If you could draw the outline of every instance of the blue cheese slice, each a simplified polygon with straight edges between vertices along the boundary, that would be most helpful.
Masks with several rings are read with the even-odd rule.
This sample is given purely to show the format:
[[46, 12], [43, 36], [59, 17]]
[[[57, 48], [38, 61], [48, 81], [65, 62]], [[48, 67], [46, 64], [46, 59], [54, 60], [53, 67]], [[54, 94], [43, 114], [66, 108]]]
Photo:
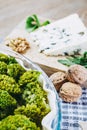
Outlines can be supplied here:
[[46, 26], [42, 27], [35, 31], [30, 34], [30, 42], [37, 45], [39, 49], [38, 48], [39, 52], [42, 52], [47, 55], [54, 56], [63, 55], [67, 53], [70, 54], [74, 51], [78, 50], [77, 49], [81, 51], [81, 53], [87, 49], [87, 31], [85, 26], [82, 22], [78, 15], [76, 14], [72, 14], [74, 15], [71, 15], [62, 19], [52, 23]]

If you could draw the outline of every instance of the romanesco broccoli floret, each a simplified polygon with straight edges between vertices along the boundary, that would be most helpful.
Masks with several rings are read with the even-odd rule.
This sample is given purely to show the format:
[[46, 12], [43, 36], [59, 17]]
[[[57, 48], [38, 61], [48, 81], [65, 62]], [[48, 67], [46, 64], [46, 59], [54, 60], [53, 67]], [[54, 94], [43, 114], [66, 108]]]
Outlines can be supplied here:
[[47, 94], [42, 88], [38, 82], [37, 80], [36, 82], [32, 82], [27, 84], [26, 87], [26, 88], [23, 93], [23, 95], [22, 95], [24, 100], [25, 100], [27, 104], [31, 104], [31, 106], [34, 105], [36, 105], [37, 109], [38, 107], [40, 111], [40, 122], [41, 120], [44, 116], [50, 112], [50, 108], [48, 104], [50, 103], [48, 103]]
[[9, 76], [0, 74], [0, 89], [8, 91], [10, 94], [20, 94], [21, 92], [21, 90], [19, 86], [13, 78]]
[[17, 107], [17, 102], [7, 91], [3, 90], [0, 89], [0, 119], [1, 119], [9, 115], [10, 114], [12, 114], [14, 109]]
[[6, 63], [7, 64], [18, 63], [16, 59], [14, 59], [16, 58], [12, 56], [8, 56], [4, 54], [0, 53], [0, 61], [2, 61]]
[[20, 86], [24, 86], [28, 83], [31, 82], [35, 82], [38, 78], [40, 74], [40, 72], [32, 70], [28, 70], [30, 71], [27, 71], [20, 77], [19, 82]]
[[7, 55], [0, 53], [0, 61], [2, 61], [6, 63], [9, 61], [9, 57]]
[[48, 111], [44, 112], [43, 116], [42, 113], [42, 112], [39, 106], [38, 108], [37, 105], [33, 104], [27, 104], [26, 106], [22, 106], [17, 108], [18, 109], [15, 109], [14, 113], [17, 114], [26, 115], [29, 119], [37, 124], [37, 126], [41, 127], [41, 122], [43, 118], [50, 110], [49, 108]]
[[0, 60], [0, 74], [6, 74], [7, 72], [7, 64], [5, 62], [1, 62]]
[[27, 102], [25, 103], [30, 103], [28, 104], [35, 103], [36, 104], [37, 103], [41, 100], [45, 100], [43, 101], [47, 102], [46, 98], [47, 100], [47, 94], [43, 89], [39, 83], [40, 82], [36, 81], [34, 82], [27, 83], [27, 84], [24, 91], [22, 95], [24, 100]]
[[18, 80], [21, 75], [25, 72], [25, 70], [20, 64], [16, 63], [12, 64], [11, 64], [7, 66], [7, 74], [17, 80]]
[[9, 116], [1, 121], [0, 124], [0, 130], [40, 130], [40, 128], [36, 126], [36, 124], [28, 119], [26, 116], [22, 115], [12, 115], [14, 116]]
[[16, 59], [14, 58], [16, 57], [10, 56], [9, 55], [8, 63], [6, 64], [11, 64], [18, 63]]

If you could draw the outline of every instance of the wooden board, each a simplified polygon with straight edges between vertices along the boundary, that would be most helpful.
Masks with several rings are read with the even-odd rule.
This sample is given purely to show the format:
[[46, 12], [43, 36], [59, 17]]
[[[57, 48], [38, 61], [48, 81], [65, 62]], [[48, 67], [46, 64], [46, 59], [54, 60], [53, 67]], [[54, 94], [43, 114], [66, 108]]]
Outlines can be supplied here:
[[[63, 65], [58, 62], [58, 59], [62, 58], [58, 56], [56, 57], [46, 56], [45, 54], [41, 53], [38, 52], [38, 48], [35, 44], [31, 44], [30, 42], [30, 48], [26, 51], [27, 52], [23, 54], [32, 61], [40, 65], [41, 68], [49, 75], [51, 75], [53, 73], [59, 71], [57, 70], [66, 71], [67, 69], [67, 67]], [[23, 21], [12, 31], [10, 35], [6, 36], [9, 38], [23, 37], [27, 39], [29, 42], [29, 34], [25, 29], [25, 20]]]

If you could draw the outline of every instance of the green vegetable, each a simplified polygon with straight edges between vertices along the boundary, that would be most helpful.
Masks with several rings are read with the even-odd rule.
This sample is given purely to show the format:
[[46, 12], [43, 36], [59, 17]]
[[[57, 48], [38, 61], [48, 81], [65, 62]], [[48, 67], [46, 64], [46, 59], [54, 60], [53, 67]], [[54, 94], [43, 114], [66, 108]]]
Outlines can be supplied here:
[[[33, 105], [27, 104], [26, 106], [22, 106], [17, 108], [18, 109], [15, 109], [14, 113], [17, 114], [19, 114], [27, 116], [31, 121], [36, 122], [37, 126], [40, 126], [41, 128], [41, 122], [42, 118], [46, 115], [42, 115], [42, 112], [40, 108], [38, 107], [36, 106], [38, 105], [32, 104]], [[44, 112], [44, 114], [45, 114], [45, 113]]]
[[[31, 70], [27, 71], [18, 63], [14, 57], [8, 56], [0, 53], [0, 121], [0, 130], [38, 130], [42, 129], [41, 126], [41, 122], [43, 117], [50, 112], [50, 109], [47, 97], [47, 93], [43, 90], [42, 85], [39, 80], [40, 80], [40, 76], [41, 72], [35, 70]], [[22, 115], [17, 115], [19, 114], [21, 114]], [[37, 127], [38, 125], [40, 127]], [[14, 116], [9, 116], [12, 115]], [[15, 113], [16, 115], [14, 115]], [[33, 123], [34, 122], [36, 123]], [[36, 125], [37, 123], [37, 126]]]
[[0, 119], [1, 119], [9, 115], [10, 114], [12, 114], [13, 110], [17, 107], [17, 103], [15, 99], [10, 95], [9, 94], [8, 92], [0, 89]]
[[40, 128], [36, 126], [36, 124], [28, 119], [26, 116], [22, 115], [12, 115], [14, 116], [9, 116], [1, 121], [0, 124], [0, 130], [40, 130]]
[[[28, 112], [30, 109], [30, 113], [28, 114], [31, 114], [30, 118], [34, 121], [36, 121], [37, 125], [41, 126], [39, 125], [41, 125], [41, 121], [44, 116], [50, 112], [50, 108], [48, 104], [47, 95], [47, 94], [42, 88], [38, 82], [36, 81], [37, 82], [32, 82], [27, 84], [26, 86], [26, 90], [25, 88], [23, 95], [23, 98], [26, 102], [28, 104], [32, 104], [30, 106], [28, 105], [25, 110], [25, 112], [28, 108], [29, 109]], [[33, 114], [35, 114], [39, 115], [36, 117], [35, 115], [35, 118], [32, 118]], [[27, 115], [28, 117], [27, 111], [25, 115]], [[31, 110], [34, 112], [34, 113], [31, 112]], [[37, 123], [37, 119], [38, 117], [38, 121]], [[33, 111], [34, 108], [35, 111]], [[35, 109], [36, 106], [36, 111]], [[20, 111], [21, 113], [21, 108]]]
[[28, 32], [31, 32], [42, 26], [46, 26], [47, 25], [51, 22], [47, 21], [46, 21], [42, 23], [41, 24], [37, 16], [35, 14], [33, 15], [28, 17], [26, 21], [26, 28]]
[[7, 63], [9, 59], [9, 57], [7, 55], [0, 53], [0, 61], [6, 62]]
[[37, 126], [41, 127], [41, 122], [44, 116], [45, 116], [50, 112], [50, 108], [48, 107], [47, 109], [45, 105], [45, 107], [41, 106], [43, 107], [39, 107], [35, 104], [27, 104], [26, 106], [22, 106], [14, 110], [16, 111], [13, 113], [18, 114], [26, 115], [29, 119], [37, 124]]
[[[48, 106], [47, 94], [43, 89], [41, 85], [38, 81], [39, 75], [40, 77], [40, 72], [34, 70], [30, 70], [26, 72], [20, 77], [19, 83], [21, 87], [22, 86], [23, 89], [24, 87], [24, 92], [22, 94], [23, 99], [25, 102], [25, 104], [30, 104], [25, 107], [24, 106], [17, 109], [16, 112], [17, 114], [21, 114], [21, 113], [27, 116], [29, 116], [30, 120], [31, 118], [33, 122], [34, 120], [37, 124], [37, 125], [41, 126], [41, 121], [44, 116], [48, 113], [49, 113], [50, 109], [49, 104]], [[36, 116], [34, 117], [35, 114], [37, 114], [37, 118]], [[38, 121], [37, 119], [38, 117]]]
[[5, 64], [17, 63], [16, 59], [14, 57], [5, 55], [5, 54], [0, 53], [0, 61], [7, 63]]
[[7, 64], [5, 62], [1, 62], [0, 60], [0, 74], [6, 74], [7, 72]]
[[18, 80], [21, 75], [25, 72], [25, 70], [20, 64], [16, 63], [12, 64], [11, 64], [7, 66], [7, 74], [17, 80]]
[[30, 70], [26, 72], [21, 76], [20, 75], [19, 84], [21, 86], [25, 86], [27, 83], [36, 81], [36, 79], [37, 81], [40, 74], [40, 72], [34, 70]]
[[[38, 105], [32, 104], [27, 104], [26, 106], [22, 106], [17, 108], [18, 109], [15, 109], [14, 113], [17, 114], [19, 114], [27, 116], [29, 119], [37, 124], [37, 126], [41, 127], [41, 122], [44, 116], [50, 112], [50, 108], [48, 108], [48, 109], [43, 107], [41, 110], [41, 107], [36, 106]], [[44, 108], [44, 109], [43, 110], [43, 108]]]
[[85, 67], [86, 69], [87, 67], [87, 52], [84, 52], [84, 54], [79, 56], [75, 55], [71, 56], [66, 58], [66, 60], [59, 60], [57, 61], [67, 66], [70, 66], [74, 64], [79, 64]]
[[21, 90], [19, 86], [16, 82], [12, 77], [5, 75], [1, 75], [0, 73], [0, 89], [8, 91], [10, 94], [15, 94], [13, 95], [18, 94], [22, 93], [21, 92]]
[[11, 64], [18, 63], [14, 57], [13, 56], [9, 56], [8, 63], [9, 64]]
[[30, 81], [32, 82], [28, 83], [27, 84], [23, 93], [23, 98], [27, 103], [32, 104], [33, 103], [39, 106], [40, 104], [40, 102], [42, 102], [46, 104], [46, 101], [47, 93], [45, 92], [37, 81], [35, 82]]

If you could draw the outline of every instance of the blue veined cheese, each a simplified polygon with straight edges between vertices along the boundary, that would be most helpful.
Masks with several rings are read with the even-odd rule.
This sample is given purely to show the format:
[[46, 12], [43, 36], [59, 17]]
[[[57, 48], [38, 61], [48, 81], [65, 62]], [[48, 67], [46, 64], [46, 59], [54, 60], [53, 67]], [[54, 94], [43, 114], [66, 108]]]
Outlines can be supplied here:
[[63, 55], [66, 53], [70, 54], [74, 51], [78, 49], [81, 50], [81, 53], [87, 49], [87, 31], [85, 26], [82, 22], [78, 15], [77, 14], [73, 14], [73, 15], [68, 16], [62, 19], [52, 23], [46, 26], [42, 27], [35, 31], [30, 34], [30, 42], [36, 44], [38, 47], [39, 52], [43, 52], [44, 54], [52, 56]]

